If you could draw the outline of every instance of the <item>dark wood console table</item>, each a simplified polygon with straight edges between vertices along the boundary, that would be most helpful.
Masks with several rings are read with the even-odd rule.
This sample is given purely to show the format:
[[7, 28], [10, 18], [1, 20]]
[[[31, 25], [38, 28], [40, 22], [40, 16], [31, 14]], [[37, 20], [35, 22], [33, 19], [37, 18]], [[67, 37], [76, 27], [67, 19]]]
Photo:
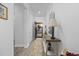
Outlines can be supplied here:
[[[62, 41], [56, 38], [54, 39], [50, 39], [52, 38], [48, 35], [44, 35], [45, 41], [46, 39], [47, 44], [50, 43], [54, 42], [58, 43], [56, 42], [60, 42]], [[46, 54], [47, 56], [47, 51], [48, 51], [46, 48]], [[58, 51], [56, 50], [57, 51], [57, 55], [58, 55]], [[55, 43], [53, 43], [53, 44], [54, 44]]]
[[50, 40], [46, 40], [46, 42], [61, 42], [61, 40], [56, 39], [52, 39]]
[[45, 35], [46, 42], [60, 42], [62, 41], [56, 38], [54, 39], [51, 39], [51, 37], [47, 35]]

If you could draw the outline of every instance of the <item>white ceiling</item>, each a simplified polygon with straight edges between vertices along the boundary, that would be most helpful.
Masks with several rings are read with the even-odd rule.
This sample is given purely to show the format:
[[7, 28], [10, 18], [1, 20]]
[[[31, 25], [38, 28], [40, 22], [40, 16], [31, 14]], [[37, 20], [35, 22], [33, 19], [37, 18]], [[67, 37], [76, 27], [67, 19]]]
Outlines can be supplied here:
[[33, 16], [36, 17], [45, 17], [48, 11], [49, 7], [51, 3], [30, 3], [28, 4]]

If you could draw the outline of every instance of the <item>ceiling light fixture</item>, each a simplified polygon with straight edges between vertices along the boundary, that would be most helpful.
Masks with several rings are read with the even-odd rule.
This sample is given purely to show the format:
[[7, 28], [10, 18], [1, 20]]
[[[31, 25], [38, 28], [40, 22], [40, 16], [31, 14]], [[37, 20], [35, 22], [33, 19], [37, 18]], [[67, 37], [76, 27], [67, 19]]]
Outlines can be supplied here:
[[40, 14], [40, 11], [38, 11], [38, 14]]

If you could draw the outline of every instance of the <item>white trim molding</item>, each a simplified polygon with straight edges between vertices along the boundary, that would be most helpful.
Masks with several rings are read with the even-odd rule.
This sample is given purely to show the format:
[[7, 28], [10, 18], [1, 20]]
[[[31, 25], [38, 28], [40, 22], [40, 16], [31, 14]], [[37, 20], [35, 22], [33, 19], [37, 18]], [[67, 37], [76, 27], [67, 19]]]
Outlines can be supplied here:
[[24, 44], [16, 44], [15, 47], [24, 47]]

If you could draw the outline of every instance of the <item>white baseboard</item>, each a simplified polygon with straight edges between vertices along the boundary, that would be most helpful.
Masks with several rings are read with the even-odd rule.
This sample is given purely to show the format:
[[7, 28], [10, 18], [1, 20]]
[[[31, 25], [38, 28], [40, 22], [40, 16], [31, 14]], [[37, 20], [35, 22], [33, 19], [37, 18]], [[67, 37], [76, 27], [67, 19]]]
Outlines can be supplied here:
[[24, 44], [16, 44], [15, 47], [24, 47]]
[[32, 42], [32, 41], [28, 43], [24, 46], [24, 48], [28, 48]]
[[30, 45], [30, 43], [29, 43], [25, 45], [24, 48], [28, 48]]

